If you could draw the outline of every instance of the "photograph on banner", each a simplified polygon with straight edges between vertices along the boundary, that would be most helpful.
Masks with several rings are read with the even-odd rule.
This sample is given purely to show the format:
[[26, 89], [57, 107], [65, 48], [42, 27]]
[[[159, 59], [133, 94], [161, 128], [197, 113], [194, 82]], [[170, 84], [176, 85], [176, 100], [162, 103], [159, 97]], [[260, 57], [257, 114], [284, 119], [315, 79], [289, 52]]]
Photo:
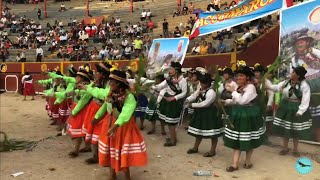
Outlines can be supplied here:
[[281, 9], [283, 4], [283, 0], [246, 0], [241, 3], [233, 8], [222, 11], [212, 12], [204, 12], [200, 13], [191, 33], [190, 40], [198, 36], [201, 36], [226, 29], [258, 19], [267, 16], [276, 12]]
[[181, 63], [182, 64], [184, 60], [188, 48], [189, 40], [188, 38], [165, 38], [163, 39], [154, 39], [148, 55], [148, 59], [147, 72], [148, 75], [153, 77], [155, 74], [161, 71], [165, 71], [169, 66], [171, 61], [176, 61]]
[[287, 77], [292, 70], [292, 67], [303, 65], [307, 70], [306, 78], [309, 85], [310, 85], [311, 91], [310, 111], [313, 119], [313, 124], [315, 131], [315, 136], [316, 141], [320, 142], [320, 32], [320, 1], [310, 1], [287, 9], [282, 11], [280, 39], [280, 54], [284, 61], [288, 62], [280, 72], [280, 76]]

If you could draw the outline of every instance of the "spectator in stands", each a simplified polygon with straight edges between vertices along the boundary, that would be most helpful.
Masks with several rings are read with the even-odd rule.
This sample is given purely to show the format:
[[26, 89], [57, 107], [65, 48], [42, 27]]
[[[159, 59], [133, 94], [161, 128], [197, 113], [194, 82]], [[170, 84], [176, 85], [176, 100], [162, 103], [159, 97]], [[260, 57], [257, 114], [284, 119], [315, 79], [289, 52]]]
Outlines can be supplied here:
[[100, 59], [101, 60], [105, 60], [107, 53], [105, 47], [106, 46], [102, 46], [102, 47], [99, 53]]
[[120, 27], [120, 25], [121, 21], [119, 17], [116, 17], [115, 21], [115, 25], [118, 27]]
[[121, 55], [120, 51], [116, 45], [113, 50], [113, 51], [111, 59], [113, 60], [117, 59], [118, 61], [121, 57]]
[[188, 10], [189, 10], [189, 14], [193, 14], [194, 10], [194, 6], [192, 2], [190, 2]]
[[145, 36], [144, 34], [144, 41], [143, 39], [144, 46], [146, 50], [146, 52], [148, 52], [151, 46], [152, 42], [150, 36], [146, 34]]
[[43, 50], [40, 46], [39, 44], [36, 50], [36, 62], [42, 62], [43, 52]]
[[175, 29], [173, 33], [175, 38], [181, 37], [181, 32], [179, 28], [180, 27], [175, 27]]
[[186, 5], [185, 3], [182, 8], [182, 15], [187, 15], [188, 14], [188, 10], [189, 10], [187, 6]]
[[150, 21], [151, 16], [152, 18], [152, 14], [150, 10], [151, 9], [149, 9], [146, 15], [147, 15], [147, 17]]
[[64, 3], [62, 3], [59, 10], [61, 12], [66, 11], [66, 9]]
[[21, 56], [21, 62], [26, 62], [26, 56], [25, 51], [26, 53], [26, 48], [23, 48], [21, 51], [20, 58]]
[[203, 55], [209, 54], [208, 53], [208, 46], [206, 41], [203, 41], [201, 45], [200, 46], [200, 53], [198, 54]]
[[191, 32], [191, 30], [189, 26], [187, 26], [185, 32], [184, 33], [184, 37], [189, 37]]
[[228, 9], [231, 9], [237, 6], [237, 2], [236, 1], [232, 1], [229, 6]]
[[154, 22], [150, 19], [149, 18], [148, 28], [149, 32], [148, 30], [149, 33], [153, 32], [154, 26]]
[[37, 14], [38, 20], [42, 19], [41, 18], [41, 11], [42, 10], [38, 9]]
[[216, 49], [217, 49], [217, 53], [225, 53], [226, 51], [226, 46], [223, 42], [223, 38], [221, 38], [220, 40], [219, 38], [219, 43]]
[[166, 19], [165, 18], [163, 24], [162, 22], [163, 30], [163, 37], [167, 38], [168, 36], [169, 38], [169, 30], [168, 29], [169, 25]]
[[180, 8], [178, 7], [175, 12], [174, 11], [173, 17], [178, 16], [180, 16], [181, 12], [180, 13]]
[[216, 52], [216, 50], [213, 46], [211, 42], [209, 42], [208, 45], [208, 54], [215, 54]]
[[207, 12], [211, 12], [215, 11], [215, 10], [214, 6], [212, 2], [211, 1], [207, 7]]
[[134, 42], [135, 56], [138, 57], [139, 57], [142, 51], [143, 43], [143, 41], [142, 41], [140, 36], [136, 36], [138, 37], [134, 40]]
[[7, 61], [6, 60], [5, 53], [4, 49], [1, 49], [0, 52], [0, 60], [3, 62]]
[[127, 39], [124, 38], [126, 37], [122, 37], [122, 39], [121, 44], [122, 48], [128, 47], [127, 46], [129, 43]]
[[20, 53], [18, 51], [16, 58], [16, 62], [20, 62], [21, 60]]
[[199, 55], [200, 51], [200, 47], [198, 42], [195, 42], [193, 49], [192, 47], [191, 55]]
[[141, 18], [140, 16], [141, 21], [142, 21], [146, 20], [147, 14], [147, 13], [144, 9], [141, 14]]
[[244, 34], [240, 38], [235, 40], [236, 43], [239, 44], [244, 44], [246, 40], [248, 42], [249, 42], [252, 36], [252, 35], [248, 26], [244, 28]]
[[221, 0], [213, 0], [213, 3], [214, 7], [213, 7], [215, 11], [220, 11], [221, 5]]
[[188, 20], [187, 24], [191, 24], [190, 25], [192, 28], [195, 23], [195, 20], [191, 15], [190, 18]]
[[124, 50], [124, 54], [123, 55], [125, 59], [131, 60], [131, 56], [132, 50], [131, 46], [127, 45]]

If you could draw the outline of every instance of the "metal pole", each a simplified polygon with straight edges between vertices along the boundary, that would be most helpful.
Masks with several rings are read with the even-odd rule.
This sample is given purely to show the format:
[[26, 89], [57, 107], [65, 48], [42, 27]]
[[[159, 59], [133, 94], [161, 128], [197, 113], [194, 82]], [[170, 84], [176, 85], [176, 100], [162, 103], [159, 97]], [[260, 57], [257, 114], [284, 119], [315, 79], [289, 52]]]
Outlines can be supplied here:
[[130, 12], [133, 13], [133, 0], [130, 0]]
[[47, 18], [47, 9], [46, 8], [47, 4], [47, 0], [44, 0], [44, 18]]
[[86, 0], [86, 15], [88, 18], [89, 14], [89, 0]]
[[178, 2], [177, 3], [180, 8], [181, 5], [181, 0], [177, 0]]

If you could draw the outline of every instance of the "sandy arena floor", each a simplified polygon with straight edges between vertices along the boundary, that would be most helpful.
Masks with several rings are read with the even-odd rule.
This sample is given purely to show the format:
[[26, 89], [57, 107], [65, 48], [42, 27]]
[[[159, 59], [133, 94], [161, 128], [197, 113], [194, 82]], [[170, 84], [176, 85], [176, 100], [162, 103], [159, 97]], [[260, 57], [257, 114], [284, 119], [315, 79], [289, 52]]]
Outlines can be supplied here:
[[[205, 158], [201, 155], [209, 149], [210, 145], [208, 140], [204, 140], [199, 149], [200, 153], [192, 155], [187, 155], [186, 151], [193, 145], [194, 139], [188, 135], [183, 128], [179, 128], [178, 133], [179, 144], [175, 147], [163, 148], [164, 137], [161, 137], [159, 130], [157, 135], [148, 136], [144, 133], [147, 144], [149, 160], [148, 166], [131, 169], [133, 180], [182, 180], [205, 179], [234, 179], [257, 180], [297, 180], [301, 179], [316, 180], [320, 180], [320, 164], [313, 160], [313, 171], [307, 175], [300, 175], [295, 169], [295, 163], [297, 159], [290, 155], [283, 157], [278, 155], [280, 139], [275, 137], [271, 139], [275, 146], [262, 146], [255, 151], [253, 158], [254, 167], [250, 170], [242, 169], [233, 173], [228, 173], [224, 170], [231, 162], [232, 150], [224, 147], [221, 139], [219, 139], [216, 156], [212, 158]], [[72, 144], [68, 136], [51, 139], [39, 143], [37, 147], [31, 152], [19, 151], [9, 152], [0, 154], [1, 166], [0, 180], [18, 179], [25, 180], [37, 180], [41, 179], [50, 180], [105, 180], [108, 176], [108, 172], [106, 168], [102, 168], [97, 165], [86, 165], [84, 160], [90, 157], [92, 153], [81, 154], [77, 159], [70, 159], [67, 154], [72, 148]], [[38, 96], [35, 101], [22, 101], [23, 97], [17, 94], [4, 93], [0, 95], [1, 130], [7, 133], [10, 138], [25, 140], [38, 140], [51, 136], [55, 136], [57, 132], [54, 126], [49, 126], [49, 119], [44, 109], [45, 100]], [[309, 157], [316, 154], [320, 155], [320, 147], [302, 144], [300, 149]], [[191, 174], [198, 170], [211, 170], [217, 177], [196, 177]], [[16, 178], [10, 176], [10, 174], [20, 171], [26, 173]], [[148, 121], [145, 126], [149, 126]], [[243, 163], [244, 155], [241, 159]]]

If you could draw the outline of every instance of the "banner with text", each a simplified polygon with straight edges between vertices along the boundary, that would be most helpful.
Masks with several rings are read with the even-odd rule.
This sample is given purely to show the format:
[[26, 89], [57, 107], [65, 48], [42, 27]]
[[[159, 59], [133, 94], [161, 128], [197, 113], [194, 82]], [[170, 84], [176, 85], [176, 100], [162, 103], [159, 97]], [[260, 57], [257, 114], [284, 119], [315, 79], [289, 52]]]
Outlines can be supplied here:
[[200, 13], [192, 31], [190, 39], [200, 36], [212, 33], [218, 31], [236, 26], [268, 15], [274, 13], [280, 9], [281, 9], [283, 4], [283, 0], [247, 0], [240, 3], [236, 6], [232, 8], [223, 11], [211, 12], [207, 13], [207, 12]]

